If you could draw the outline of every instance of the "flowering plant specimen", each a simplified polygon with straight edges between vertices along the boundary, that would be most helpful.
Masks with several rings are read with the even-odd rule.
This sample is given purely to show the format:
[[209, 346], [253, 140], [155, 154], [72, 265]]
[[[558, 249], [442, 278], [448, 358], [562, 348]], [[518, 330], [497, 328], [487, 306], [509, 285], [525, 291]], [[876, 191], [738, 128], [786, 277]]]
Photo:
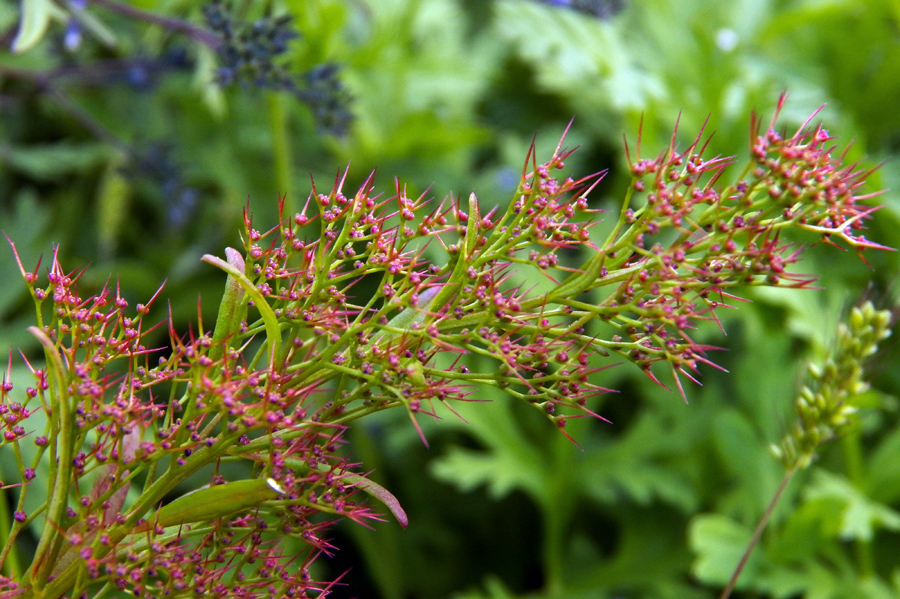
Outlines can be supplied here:
[[[701, 135], [683, 151], [674, 142], [654, 160], [628, 154], [632, 177], [616, 221], [604, 240], [595, 239], [588, 194], [603, 174], [580, 179], [556, 177], [571, 152], [560, 145], [544, 164], [530, 151], [512, 202], [503, 210], [482, 211], [476, 195], [431, 206], [398, 186], [392, 198], [376, 194], [371, 176], [354, 194], [344, 194], [345, 173], [327, 193], [313, 188], [303, 212], [283, 215], [277, 227], [260, 233], [245, 210], [244, 252], [228, 249], [225, 258], [203, 257], [229, 276], [214, 331], [201, 324], [184, 336], [169, 327], [171, 346], [166, 352], [146, 346], [148, 305], [129, 306], [116, 288], [83, 299], [77, 290], [78, 272], [66, 272], [55, 253], [46, 279], [18, 262], [36, 306], [37, 325], [29, 329], [43, 347], [45, 363], [30, 365], [35, 383], [21, 391], [7, 377], [2, 387], [3, 451], [14, 456], [22, 475], [16, 510], [1, 554], [7, 590], [21, 597], [73, 597], [121, 589], [142, 596], [325, 596], [331, 586], [312, 580], [307, 566], [321, 553], [333, 550], [323, 534], [328, 518], [345, 517], [361, 523], [377, 516], [359, 491], [379, 499], [405, 526], [406, 515], [390, 492], [367, 480], [338, 450], [344, 428], [358, 418], [390, 408], [404, 408], [414, 424], [457, 401], [476, 399], [479, 386], [494, 386], [536, 408], [562, 430], [571, 417], [592, 416], [591, 397], [606, 390], [596, 380], [612, 355], [633, 363], [661, 384], [671, 379], [683, 395], [682, 375], [693, 378], [711, 348], [693, 341], [691, 332], [700, 320], [716, 320], [716, 311], [741, 288], [758, 285], [806, 288], [812, 280], [790, 270], [801, 254], [781, 233], [799, 229], [860, 250], [881, 247], [859, 234], [873, 210], [857, 192], [867, 173], [841, 164], [824, 129], [806, 124], [791, 137], [777, 133], [774, 119], [764, 131], [754, 118], [750, 160], [729, 185], [717, 187], [732, 159], [705, 157]], [[20, 569], [16, 540], [30, 524], [39, 522], [41, 533], [30, 566]], [[49, 488], [46, 503], [28, 513], [24, 501], [34, 484]], [[179, 497], [175, 488], [203, 472], [210, 485]], [[293, 537], [308, 548], [300, 555], [286, 553], [282, 541]], [[29, 428], [29, 418], [41, 411], [47, 420], [44, 430]], [[534, 272], [547, 280], [531, 289], [524, 284]], [[314, 241], [301, 237], [307, 227], [319, 227]], [[584, 256], [580, 267], [566, 264], [572, 253]], [[483, 356], [476, 371], [464, 356]], [[442, 249], [445, 262], [426, 259]], [[38, 448], [26, 462], [26, 443]]]

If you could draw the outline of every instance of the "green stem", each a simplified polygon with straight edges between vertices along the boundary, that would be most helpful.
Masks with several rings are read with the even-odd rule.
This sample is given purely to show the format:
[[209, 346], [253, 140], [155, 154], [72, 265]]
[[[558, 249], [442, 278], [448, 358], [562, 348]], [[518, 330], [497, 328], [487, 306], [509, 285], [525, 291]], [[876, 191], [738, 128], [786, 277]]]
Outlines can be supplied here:
[[[13, 523], [10, 517], [10, 510], [5, 508], [0, 508], [0, 542], [3, 548], [0, 558], [1, 571], [8, 577], [15, 579], [20, 578], [22, 573], [20, 561], [15, 546], [15, 541], [18, 531], [12, 529]], [[1, 494], [0, 496], [4, 502], [5, 500]]]
[[563, 555], [563, 528], [565, 517], [558, 508], [558, 506], [547, 506], [544, 510], [544, 537], [542, 551], [542, 559], [545, 578], [544, 591], [548, 597], [559, 597], [562, 590], [563, 578], [562, 566], [564, 562]]
[[279, 192], [284, 196], [284, 214], [293, 215], [296, 211], [296, 203], [292, 188], [291, 166], [292, 162], [291, 147], [288, 138], [289, 123], [285, 113], [283, 95], [276, 92], [269, 92], [267, 99], [268, 103], [268, 113], [272, 139], [272, 148], [274, 159], [275, 179]]
[[[864, 484], [864, 475], [863, 458], [859, 431], [845, 435], [842, 439], [842, 444], [846, 467], [847, 478], [855, 488], [861, 489]], [[874, 568], [871, 542], [858, 537], [854, 543], [857, 565], [861, 578], [868, 578], [874, 575]]]
[[69, 403], [67, 372], [56, 346], [44, 332], [36, 327], [29, 327], [29, 332], [36, 337], [43, 347], [48, 365], [49, 396], [56, 399], [52, 409], [52, 418], [57, 437], [55, 445], [58, 449], [58, 461], [55, 465], [55, 473], [51, 463], [52, 475], [50, 479], [51, 493], [48, 502], [47, 524], [44, 528], [36, 550], [30, 577], [32, 585], [39, 589], [45, 585], [54, 565], [54, 557], [62, 541], [62, 536], [56, 532], [64, 528], [69, 487], [72, 477], [72, 456], [74, 448], [74, 421]]

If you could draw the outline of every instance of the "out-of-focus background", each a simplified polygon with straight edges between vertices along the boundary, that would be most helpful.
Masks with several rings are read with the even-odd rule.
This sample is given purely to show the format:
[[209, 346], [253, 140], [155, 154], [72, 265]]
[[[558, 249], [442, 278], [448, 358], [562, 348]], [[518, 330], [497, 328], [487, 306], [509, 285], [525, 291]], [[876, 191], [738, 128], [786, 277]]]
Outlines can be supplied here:
[[[576, 177], [610, 169], [591, 199], [594, 208], [616, 209], [627, 181], [622, 139], [653, 157], [675, 137], [684, 147], [702, 127], [713, 135], [706, 154], [747, 156], [751, 111], [768, 121], [782, 91], [790, 95], [779, 121], [791, 132], [814, 111], [854, 162], [879, 169], [869, 177], [871, 190], [900, 186], [900, 5], [890, 0], [545, 0], [278, 0], [221, 4], [196, 0], [25, 0], [0, 6], [0, 224], [30, 268], [58, 243], [61, 262], [70, 270], [90, 264], [79, 283], [85, 292], [115, 280], [131, 302], [147, 301], [166, 280], [156, 310], [186, 328], [200, 308], [204, 322], [212, 324], [224, 280], [199, 257], [238, 246], [242, 210], [248, 205], [260, 229], [276, 225], [279, 195], [291, 212], [301, 209], [314, 182], [326, 190], [349, 163], [346, 191], [375, 171], [376, 186], [390, 196], [398, 183], [436, 200], [475, 192], [487, 206], [509, 202], [531, 142], [545, 159], [571, 121], [565, 145], [581, 147], [566, 165]], [[467, 424], [444, 412], [441, 422], [423, 423], [431, 448], [425, 448], [404, 413], [384, 414], [351, 428], [349, 451], [401, 500], [411, 520], [406, 530], [389, 519], [370, 530], [344, 522], [332, 529], [336, 555], [318, 560], [319, 576], [343, 576], [331, 596], [389, 599], [563, 598], [698, 599], [718, 596], [783, 474], [768, 449], [793, 425], [792, 402], [808, 361], [820, 358], [833, 340], [837, 322], [864, 293], [886, 307], [896, 300], [897, 254], [889, 252], [854, 253], [823, 245], [808, 249], [799, 270], [817, 275], [820, 289], [800, 292], [756, 291], [716, 328], [699, 340], [724, 348], [712, 357], [728, 372], [707, 368], [684, 402], [625, 364], [598, 374], [598, 384], [618, 390], [593, 406], [613, 423], [583, 421], [568, 429], [580, 447], [497, 391], [478, 392], [489, 404], [461, 406]], [[827, 446], [816, 465], [795, 479], [746, 571], [736, 598], [888, 598], [900, 596], [900, 439], [896, 345], [875, 358], [875, 386], [855, 432]], [[25, 330], [33, 315], [11, 251], [0, 248], [0, 355], [34, 346]], [[888, 190], [867, 237], [900, 248], [900, 199]], [[230, 54], [212, 49], [210, 34], [230, 34]]]

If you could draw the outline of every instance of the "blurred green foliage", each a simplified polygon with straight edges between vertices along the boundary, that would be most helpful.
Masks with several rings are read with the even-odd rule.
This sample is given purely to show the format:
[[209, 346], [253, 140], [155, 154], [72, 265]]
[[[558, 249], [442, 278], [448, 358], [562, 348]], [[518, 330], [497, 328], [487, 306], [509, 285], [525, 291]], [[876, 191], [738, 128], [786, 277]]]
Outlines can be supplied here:
[[[712, 138], [708, 155], [746, 155], [751, 110], [768, 119], [780, 91], [790, 93], [782, 124], [792, 129], [823, 104], [818, 116], [864, 165], [884, 164], [871, 178], [872, 189], [900, 187], [900, 7], [891, 0], [632, 0], [606, 21], [550, 3], [521, 0], [282, 0], [234, 3], [240, 18], [289, 15], [301, 37], [290, 42], [285, 61], [297, 74], [333, 62], [352, 99], [353, 122], [343, 137], [321, 134], [312, 109], [289, 93], [236, 85], [224, 90], [215, 85], [216, 54], [193, 35], [123, 15], [99, 0], [80, 9], [81, 42], [65, 49], [77, 2], [34, 1], [50, 15], [32, 48], [0, 54], [0, 222], [29, 267], [55, 243], [70, 270], [91, 263], [80, 282], [86, 291], [116, 280], [131, 301], [147, 300], [166, 279], [159, 317], [169, 308], [181, 327], [201, 313], [206, 328], [213, 322], [223, 279], [198, 258], [237, 245], [238, 222], [246, 204], [258, 222], [274, 227], [280, 194], [291, 212], [302, 208], [312, 180], [326, 189], [349, 162], [348, 190], [374, 170], [383, 188], [397, 184], [438, 199], [475, 190], [488, 205], [506, 203], [533, 138], [543, 158], [574, 117], [566, 143], [583, 147], [567, 162], [574, 176], [610, 169], [591, 199], [597, 208], [615, 208], [627, 178], [621, 137], [650, 157], [667, 146], [676, 122], [682, 145], [705, 125]], [[388, 521], [371, 531], [345, 523], [335, 530], [340, 553], [317, 564], [344, 578], [332, 597], [496, 599], [522, 597], [697, 599], [718, 596], [780, 479], [780, 466], [766, 448], [792, 426], [792, 402], [806, 360], [823, 354], [842, 312], [866, 291], [890, 303], [898, 267], [894, 252], [866, 253], [868, 266], [852, 253], [821, 247], [809, 249], [802, 267], [820, 278], [821, 291], [756, 293], [717, 329], [702, 330], [698, 340], [728, 349], [713, 356], [729, 373], [703, 372], [703, 386], [688, 389], [689, 405], [625, 367], [598, 374], [599, 384], [620, 391], [600, 397], [596, 408], [614, 423], [580, 422], [570, 430], [578, 446], [495, 391], [479, 390], [473, 398], [491, 403], [459, 407], [464, 423], [452, 416], [423, 426], [432, 448], [426, 449], [403, 415], [383, 414], [352, 429], [350, 451], [399, 497], [411, 519], [409, 530]], [[875, 364], [879, 373], [857, 432], [829, 446], [815, 466], [794, 481], [737, 587], [741, 597], [884, 598], [900, 596], [900, 431], [896, 398], [900, 377], [896, 347], [889, 344]], [[31, 318], [10, 252], [0, 262], [0, 354], [31, 346], [24, 328]], [[203, 27], [203, 2], [196, 0], [135, 0], [130, 6]], [[900, 200], [888, 192], [867, 237], [900, 248]], [[12, 3], [0, 4], [0, 30], [7, 49], [18, 32], [20, 13]]]

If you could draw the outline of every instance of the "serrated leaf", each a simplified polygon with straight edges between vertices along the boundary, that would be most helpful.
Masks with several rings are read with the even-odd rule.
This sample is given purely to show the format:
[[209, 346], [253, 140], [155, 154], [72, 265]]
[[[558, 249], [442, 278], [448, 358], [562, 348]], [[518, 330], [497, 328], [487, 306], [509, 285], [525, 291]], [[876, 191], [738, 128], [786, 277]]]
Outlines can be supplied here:
[[536, 469], [530, 467], [517, 457], [514, 452], [498, 450], [488, 453], [459, 448], [451, 448], [446, 455], [433, 463], [432, 472], [436, 478], [453, 484], [465, 491], [470, 491], [482, 485], [486, 485], [491, 496], [498, 499], [506, 496], [513, 490], [518, 488], [530, 491], [534, 494], [540, 494], [539, 489], [543, 482]]
[[485, 484], [493, 497], [501, 498], [516, 488], [523, 490], [541, 505], [550, 497], [547, 485], [549, 463], [536, 448], [523, 434], [512, 416], [506, 398], [477, 406], [461, 405], [455, 408], [468, 424], [463, 429], [476, 437], [489, 450], [479, 451], [455, 447], [432, 463], [432, 473], [438, 478], [467, 491]]
[[900, 530], [900, 514], [887, 506], [873, 500], [846, 479], [822, 470], [817, 470], [806, 494], [806, 501], [837, 501], [841, 507], [840, 525], [838, 529], [840, 538], [844, 540], [853, 540], [870, 541], [877, 529]]
[[642, 505], [649, 505], [657, 498], [678, 507], [687, 513], [695, 512], [698, 501], [695, 486], [682, 469], [674, 468], [665, 462], [669, 457], [684, 452], [690, 442], [685, 430], [673, 430], [671, 420], [657, 413], [647, 412], [640, 417], [615, 444], [605, 448], [590, 450], [583, 469], [583, 485], [588, 495], [604, 503], [618, 502], [622, 493]]
[[[809, 559], [822, 549], [822, 544], [826, 542], [834, 533], [824, 529], [823, 523], [831, 522], [837, 519], [839, 515], [839, 506], [832, 502], [807, 502], [793, 510], [778, 532], [777, 541], [770, 549], [771, 560], [779, 562], [795, 562]], [[795, 484], [800, 481], [795, 479]]]

